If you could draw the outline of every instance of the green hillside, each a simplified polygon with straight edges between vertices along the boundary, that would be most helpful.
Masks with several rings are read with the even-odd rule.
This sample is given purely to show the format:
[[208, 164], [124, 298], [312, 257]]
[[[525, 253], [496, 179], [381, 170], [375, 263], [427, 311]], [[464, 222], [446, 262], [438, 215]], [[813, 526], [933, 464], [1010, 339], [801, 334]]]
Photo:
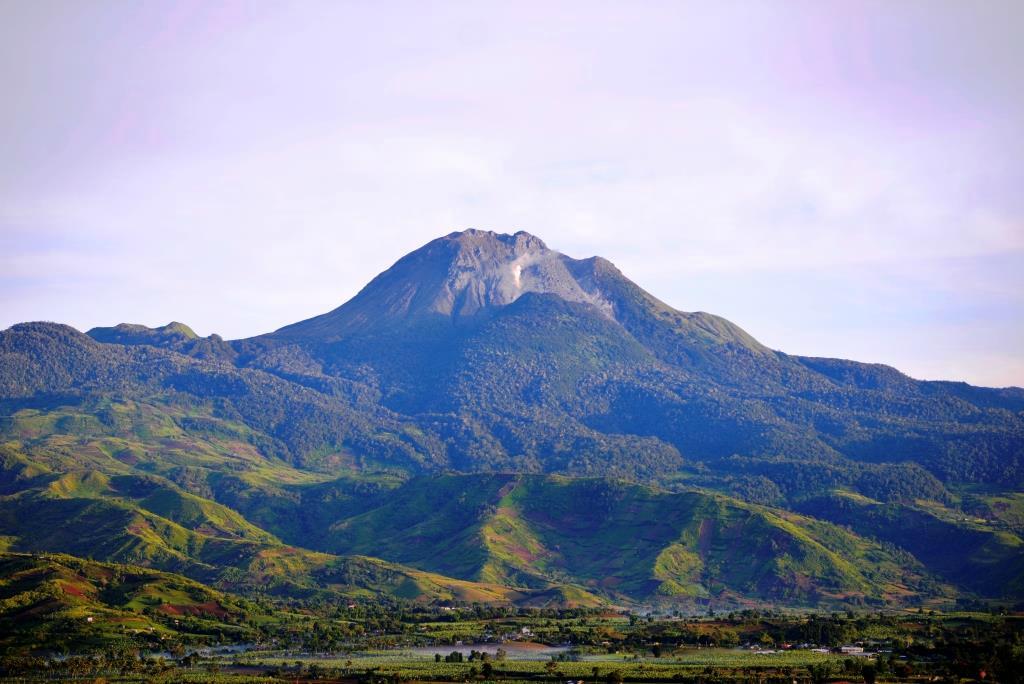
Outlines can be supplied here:
[[[73, 465], [50, 450], [53, 435], [41, 435], [45, 444], [43, 463], [37, 463], [7, 443], [0, 458], [0, 480], [6, 484], [0, 499], [0, 536], [4, 548], [20, 552], [59, 553], [154, 568], [183, 575], [227, 591], [291, 598], [328, 597], [379, 597], [408, 600], [540, 604], [558, 601], [560, 589], [549, 582], [531, 589], [461, 580], [413, 569], [367, 557], [340, 557], [285, 544], [221, 503], [188, 492], [162, 476], [143, 472], [105, 455], [102, 450], [92, 450], [94, 471], [53, 472], [51, 468]], [[245, 493], [264, 502], [280, 497], [270, 508], [283, 518], [298, 519], [302, 498], [286, 496], [296, 481], [318, 482], [317, 478], [300, 477], [283, 464], [267, 464], [232, 481], [237, 485], [253, 479]], [[340, 489], [333, 482], [309, 486], [311, 498], [328, 496]], [[567, 603], [594, 605], [600, 601], [581, 592], [566, 599]], [[207, 463], [197, 470], [209, 469], [211, 483], [224, 474]], [[378, 489], [371, 482], [355, 484], [354, 492]], [[200, 452], [197, 463], [211, 456]], [[54, 425], [54, 421], [38, 420], [41, 425]], [[78, 439], [91, 439], [89, 434], [78, 434]], [[230, 462], [219, 466], [230, 472]]]
[[[201, 407], [187, 407], [154, 398], [147, 401], [98, 399], [47, 408], [20, 409], [8, 419], [0, 454], [0, 528], [10, 548], [25, 551], [56, 551], [179, 572], [221, 588], [245, 592], [258, 589], [282, 596], [310, 596], [322, 592], [442, 600], [462, 594], [486, 601], [527, 603], [557, 585], [626, 602], [776, 602], [802, 604], [911, 602], [961, 591], [998, 596], [1012, 595], [1018, 586], [1009, 567], [1024, 555], [1016, 544], [998, 546], [997, 562], [968, 563], [968, 570], [951, 570], [915, 545], [916, 531], [882, 537], [869, 527], [855, 527], [866, 539], [810, 518], [704, 491], [670, 491], [591, 480], [485, 474], [415, 479], [402, 488], [399, 473], [348, 470], [341, 478], [302, 469], [259, 452], [257, 433]], [[455, 579], [438, 582], [382, 570], [335, 554], [377, 557], [486, 587], [456, 587]], [[589, 605], [600, 599], [581, 594], [578, 601]]]
[[1015, 596], [1024, 592], [1024, 541], [1015, 531], [931, 502], [909, 503], [884, 503], [841, 491], [829, 496], [804, 501], [799, 507], [809, 514], [847, 526], [857, 532], [905, 548], [939, 576], [968, 590], [981, 594]]
[[239, 640], [251, 639], [254, 633], [243, 625], [244, 621], [261, 615], [260, 609], [254, 604], [209, 588], [180, 576], [132, 566], [88, 561], [61, 554], [39, 555], [0, 553], [0, 651], [18, 647], [44, 647], [58, 652], [105, 648], [113, 644], [169, 648], [175, 643], [200, 643], [220, 634]]
[[388, 495], [385, 504], [334, 524], [320, 545], [340, 553], [368, 553], [442, 573], [489, 582], [526, 585], [569, 580], [618, 600], [742, 603], [744, 599], [803, 604], [844, 601], [883, 605], [950, 590], [933, 581], [920, 563], [838, 527], [797, 514], [744, 503], [725, 496], [697, 491], [671, 492], [611, 480], [519, 475], [455, 475], [415, 479]]

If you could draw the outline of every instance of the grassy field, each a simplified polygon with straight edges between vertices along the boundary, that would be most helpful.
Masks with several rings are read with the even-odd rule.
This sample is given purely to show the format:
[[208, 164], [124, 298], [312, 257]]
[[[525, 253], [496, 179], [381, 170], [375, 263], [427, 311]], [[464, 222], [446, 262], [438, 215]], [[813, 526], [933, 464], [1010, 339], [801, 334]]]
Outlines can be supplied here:
[[[759, 654], [748, 649], [688, 649], [659, 659], [626, 657], [616, 655], [592, 656], [571, 663], [546, 660], [513, 660], [481, 662], [436, 662], [434, 658], [405, 651], [373, 652], [327, 657], [256, 653], [203, 659], [191, 667], [162, 671], [153, 667], [149, 672], [89, 678], [85, 681], [123, 682], [208, 682], [214, 684], [232, 684], [309, 681], [336, 681], [378, 683], [407, 681], [440, 682], [500, 681], [507, 682], [563, 682], [567, 679], [589, 682], [674, 682], [687, 681], [732, 682], [748, 681], [749, 677], [784, 676], [794, 681], [809, 682], [809, 666], [831, 663], [833, 672], [842, 672], [843, 658], [835, 655], [796, 651]], [[53, 681], [54, 675], [40, 671], [17, 677], [0, 678], [0, 683]]]
[[[558, 673], [570, 678], [594, 678], [595, 668], [600, 678], [613, 671], [619, 671], [625, 678], [643, 680], [671, 680], [673, 673], [684, 671], [689, 672], [711, 666], [732, 669], [771, 667], [803, 667], [824, 662], [843, 663], [845, 656], [818, 653], [807, 650], [776, 651], [770, 653], [741, 649], [706, 648], [702, 649], [687, 649], [659, 658], [640, 658], [630, 655], [608, 654], [581, 656], [579, 661], [554, 661], [549, 658], [532, 660], [514, 659], [490, 662], [496, 675], [505, 678], [526, 677]], [[250, 664], [258, 662], [276, 666], [315, 663], [324, 668], [340, 669], [349, 673], [372, 671], [382, 674], [417, 679], [447, 678], [481, 671], [482, 662], [438, 663], [433, 657], [404, 651], [394, 651], [323, 657], [305, 656], [264, 656], [253, 654], [240, 658], [238, 662]], [[439, 646], [437, 652], [443, 654], [450, 652], [450, 648]]]

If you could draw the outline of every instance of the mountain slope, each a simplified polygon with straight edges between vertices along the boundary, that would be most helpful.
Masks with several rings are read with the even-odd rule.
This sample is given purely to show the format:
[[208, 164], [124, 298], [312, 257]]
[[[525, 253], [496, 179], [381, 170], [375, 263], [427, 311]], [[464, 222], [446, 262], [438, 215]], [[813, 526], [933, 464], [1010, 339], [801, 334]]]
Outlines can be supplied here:
[[379, 392], [379, 403], [415, 424], [417, 429], [439, 440], [430, 460], [465, 469], [534, 469], [582, 473], [621, 472], [621, 463], [632, 462], [644, 476], [678, 470], [681, 458], [708, 462], [734, 455], [787, 456], [818, 461], [918, 462], [941, 479], [996, 482], [1016, 488], [1024, 476], [1024, 392], [915, 381], [888, 367], [837, 360], [794, 357], [767, 349], [734, 324], [709, 314], [677, 312], [638, 287], [602, 258], [575, 260], [553, 251], [533, 236], [467, 231], [440, 238], [400, 260], [339, 309], [268, 335], [234, 343], [240, 365], [256, 367], [311, 385], [329, 378], [365, 383]]
[[1018, 534], [934, 504], [925, 506], [899, 503], [882, 503], [860, 496], [838, 492], [832, 495], [808, 500], [798, 505], [801, 511], [846, 526], [860, 533], [902, 546], [912, 553], [936, 573], [950, 581], [981, 594], [991, 593], [993, 586], [1000, 587], [1002, 595], [1015, 596], [1024, 594], [1024, 542]]
[[56, 651], [80, 651], [128, 641], [151, 648], [169, 647], [168, 638], [181, 637], [191, 640], [218, 633], [240, 640], [252, 637], [252, 631], [240, 625], [243, 619], [259, 612], [254, 604], [216, 591], [180, 576], [129, 566], [88, 561], [61, 554], [34, 555], [0, 553], [0, 650], [20, 646], [38, 648], [41, 644]]
[[898, 603], [915, 594], [941, 591], [917, 562], [838, 528], [806, 517], [742, 503], [726, 497], [699, 492], [667, 492], [611, 480], [512, 475], [463, 475], [413, 479], [365, 512], [334, 524], [319, 545], [344, 553], [370, 553], [439, 572], [483, 581], [530, 585], [570, 577], [594, 591], [632, 601], [712, 600], [722, 605], [750, 599], [805, 605], [839, 600], [883, 604], [888, 600]]
[[[426, 601], [470, 601], [536, 604], [561, 601], [560, 588], [550, 583], [530, 589], [473, 582], [412, 569], [368, 557], [340, 557], [285, 544], [236, 510], [214, 500], [217, 495], [258, 519], [265, 518], [294, 540], [350, 509], [346, 501], [388, 488], [390, 480], [365, 479], [337, 482], [292, 469], [283, 463], [260, 458], [244, 443], [231, 453], [231, 442], [182, 441], [168, 451], [158, 437], [181, 440], [175, 421], [181, 416], [161, 406], [131, 404], [105, 404], [114, 414], [131, 418], [103, 423], [90, 413], [65, 407], [54, 413], [36, 409], [14, 415], [10, 431], [23, 441], [0, 444], [0, 548], [37, 554], [57, 552], [174, 572], [225, 591], [297, 598], [313, 596], [372, 597]], [[575, 590], [565, 602], [599, 603], [598, 599]]]

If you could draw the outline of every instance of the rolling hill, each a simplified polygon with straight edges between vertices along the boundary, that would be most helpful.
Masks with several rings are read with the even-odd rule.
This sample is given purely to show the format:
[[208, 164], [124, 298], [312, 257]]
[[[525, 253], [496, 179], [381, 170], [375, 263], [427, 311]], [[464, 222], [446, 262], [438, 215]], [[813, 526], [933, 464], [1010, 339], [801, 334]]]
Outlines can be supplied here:
[[[38, 476], [35, 485], [19, 489], [15, 494], [0, 497], [0, 539], [7, 550], [40, 554], [58, 553], [173, 572], [225, 592], [286, 598], [332, 597], [336, 600], [366, 597], [434, 602], [441, 601], [542, 604], [561, 590], [552, 581], [529, 588], [461, 580], [368, 557], [332, 555], [287, 545], [223, 505], [186, 492], [157, 476], [109, 476], [92, 471]], [[581, 594], [580, 600], [598, 604], [598, 600]]]
[[590, 590], [625, 602], [742, 604], [749, 597], [795, 605], [848, 602], [863, 605], [901, 604], [912, 596], [937, 595], [951, 590], [930, 578], [924, 567], [913, 559], [829, 524], [801, 515], [741, 502], [719, 494], [696, 491], [673, 492], [609, 479], [509, 474], [453, 475], [416, 478], [381, 499], [378, 506], [332, 525], [319, 545], [340, 552], [375, 553], [433, 571], [495, 583], [529, 586], [571, 579]]
[[56, 651], [108, 646], [111, 642], [158, 648], [182, 639], [185, 643], [215, 633], [229, 634], [237, 638], [251, 638], [251, 631], [240, 625], [241, 619], [262, 613], [254, 604], [213, 590], [182, 577], [139, 567], [89, 561], [62, 554], [39, 555], [0, 553], [0, 650], [21, 646], [38, 647], [43, 645]]

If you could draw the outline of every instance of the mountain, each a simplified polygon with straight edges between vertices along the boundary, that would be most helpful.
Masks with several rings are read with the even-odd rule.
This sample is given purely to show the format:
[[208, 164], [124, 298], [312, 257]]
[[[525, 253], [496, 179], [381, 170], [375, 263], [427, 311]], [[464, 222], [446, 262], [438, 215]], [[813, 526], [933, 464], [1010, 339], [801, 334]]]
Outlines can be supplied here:
[[[713, 466], [733, 456], [837, 463], [918, 464], [941, 481], [996, 482], [1013, 488], [1022, 484], [1024, 390], [992, 390], [955, 383], [918, 382], [888, 367], [839, 360], [796, 357], [767, 349], [734, 324], [710, 314], [677, 312], [642, 290], [603, 258], [575, 260], [548, 249], [539, 239], [521, 232], [511, 236], [468, 230], [440, 238], [398, 261], [337, 310], [263, 336], [235, 343], [238, 366], [264, 370], [311, 387], [351, 393], [360, 388], [407, 425], [401, 432], [431, 438], [415, 445], [413, 471], [425, 466], [473, 470], [520, 470], [663, 477], [697, 461]], [[884, 469], [883, 478], [908, 479], [904, 469]], [[928, 479], [916, 470], [911, 479]]]
[[[644, 291], [603, 258], [571, 259], [524, 232], [508, 235], [472, 230], [441, 237], [404, 257], [336, 310], [259, 337], [235, 341], [199, 336], [181, 322], [155, 328], [127, 324], [81, 332], [55, 323], [25, 323], [0, 332], [0, 534], [12, 550], [71, 553], [180, 573], [220, 589], [250, 593], [269, 580], [281, 597], [366, 594], [436, 600], [468, 595], [501, 602], [622, 602], [858, 604], [917, 603], [960, 596], [1024, 600], [1024, 543], [1016, 510], [1024, 476], [1024, 391], [914, 380], [887, 366], [789, 355], [769, 349], [731, 322], [710, 314], [679, 312]], [[937, 542], [947, 534], [974, 550], [965, 556]]]
[[586, 303], [610, 314], [610, 303], [603, 300], [596, 288], [577, 275], [592, 265], [570, 259], [547, 248], [541, 240], [523, 231], [509, 236], [470, 229], [435, 240], [400, 260], [370, 283], [350, 301], [329, 313], [283, 328], [269, 337], [278, 339], [319, 340], [337, 340], [351, 335], [443, 320], [455, 324], [491, 310], [509, 305], [526, 293], [552, 294], [567, 302]]

